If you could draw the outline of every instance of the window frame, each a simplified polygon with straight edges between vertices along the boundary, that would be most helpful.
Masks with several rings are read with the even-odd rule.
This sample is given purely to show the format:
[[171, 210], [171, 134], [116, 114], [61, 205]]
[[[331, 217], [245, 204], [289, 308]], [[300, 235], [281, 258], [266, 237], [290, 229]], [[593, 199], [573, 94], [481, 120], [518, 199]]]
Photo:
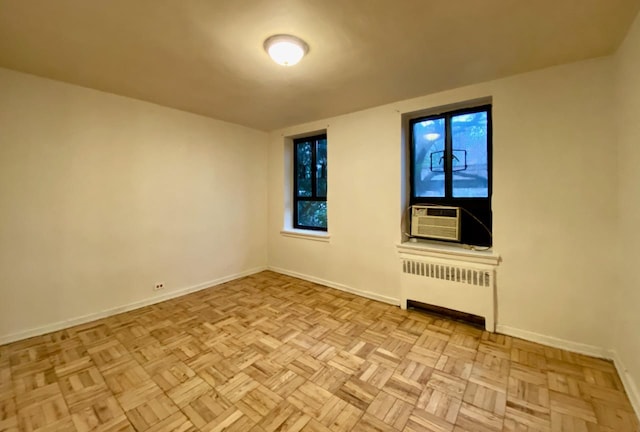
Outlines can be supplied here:
[[[303, 225], [298, 223], [298, 202], [325, 202], [325, 207], [327, 202], [327, 196], [318, 196], [317, 191], [317, 145], [319, 141], [324, 139], [327, 144], [327, 133], [293, 139], [293, 219], [292, 224], [295, 229], [311, 230], [315, 231], [328, 232], [328, 219], [326, 227]], [[311, 196], [299, 196], [298, 191], [298, 170], [299, 166], [298, 161], [298, 144], [312, 142], [311, 169], [311, 188], [312, 192]], [[327, 192], [328, 190], [328, 162], [325, 167], [327, 180]]]
[[[485, 230], [466, 213], [468, 212], [479, 218], [489, 231], [492, 231], [492, 215], [493, 173], [493, 136], [492, 103], [484, 103], [484, 104], [449, 110], [445, 110], [441, 112], [409, 118], [409, 205], [433, 205], [454, 206], [462, 208], [461, 216], [463, 220], [461, 243], [466, 243], [485, 246], [492, 246], [492, 236], [487, 234]], [[455, 116], [487, 111], [487, 168], [488, 180], [486, 197], [453, 197], [453, 162], [452, 158], [453, 142], [451, 127], [451, 119]], [[416, 156], [415, 148], [414, 125], [427, 120], [444, 119], [445, 123], [445, 192], [443, 197], [419, 197], [415, 195]], [[474, 230], [482, 230], [472, 234], [470, 229], [465, 230], [465, 226], [475, 226]]]

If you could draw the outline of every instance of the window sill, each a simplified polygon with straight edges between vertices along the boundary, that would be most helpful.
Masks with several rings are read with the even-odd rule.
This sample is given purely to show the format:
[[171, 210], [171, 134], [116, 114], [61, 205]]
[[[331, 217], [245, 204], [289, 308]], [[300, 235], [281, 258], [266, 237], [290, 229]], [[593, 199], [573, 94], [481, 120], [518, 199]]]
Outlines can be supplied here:
[[456, 244], [446, 244], [428, 241], [429, 240], [420, 240], [416, 242], [407, 241], [396, 245], [399, 253], [424, 256], [443, 259], [459, 261], [467, 263], [472, 263], [496, 266], [500, 263], [501, 257], [492, 250], [478, 251], [464, 248], [460, 245]]
[[294, 229], [284, 229], [280, 231], [282, 236], [296, 238], [304, 239], [322, 242], [329, 242], [330, 236], [327, 232], [319, 231], [308, 230]]

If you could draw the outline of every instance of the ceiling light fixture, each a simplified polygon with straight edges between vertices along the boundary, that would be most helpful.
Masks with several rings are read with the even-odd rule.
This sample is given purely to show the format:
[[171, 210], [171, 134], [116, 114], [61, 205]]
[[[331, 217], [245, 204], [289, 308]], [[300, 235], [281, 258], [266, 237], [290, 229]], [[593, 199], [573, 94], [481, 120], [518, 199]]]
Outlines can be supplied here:
[[423, 136], [429, 141], [433, 141], [437, 140], [440, 136], [440, 134], [436, 133], [428, 133]]
[[308, 45], [303, 40], [291, 35], [278, 34], [267, 38], [264, 43], [264, 48], [272, 59], [277, 63], [284, 66], [292, 66], [296, 64], [302, 59], [309, 49]]

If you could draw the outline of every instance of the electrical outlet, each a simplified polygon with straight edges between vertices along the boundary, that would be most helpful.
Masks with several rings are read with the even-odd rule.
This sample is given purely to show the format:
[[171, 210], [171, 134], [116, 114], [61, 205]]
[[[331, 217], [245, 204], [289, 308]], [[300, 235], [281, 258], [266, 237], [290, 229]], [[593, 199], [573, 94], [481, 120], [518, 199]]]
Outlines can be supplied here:
[[164, 289], [164, 284], [163, 282], [159, 282], [154, 285], [154, 291], [156, 291]]

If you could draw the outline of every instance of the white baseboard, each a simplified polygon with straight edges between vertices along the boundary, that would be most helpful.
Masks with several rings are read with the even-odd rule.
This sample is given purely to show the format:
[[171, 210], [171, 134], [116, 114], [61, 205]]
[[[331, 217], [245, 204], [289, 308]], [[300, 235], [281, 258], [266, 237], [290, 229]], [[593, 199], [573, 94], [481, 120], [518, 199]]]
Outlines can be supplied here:
[[620, 356], [616, 350], [611, 349], [609, 352], [609, 357], [614, 363], [625, 388], [627, 394], [638, 418], [640, 419], [640, 390], [635, 381], [624, 364]]
[[577, 353], [610, 360], [608, 349], [592, 345], [580, 343], [538, 333], [520, 329], [500, 324], [496, 324], [496, 332], [530, 341], [557, 348]]
[[343, 291], [358, 295], [367, 298], [398, 306], [400, 305], [400, 299], [386, 296], [367, 291], [357, 289], [338, 283], [326, 280], [312, 276], [276, 267], [269, 266], [268, 270], [305, 280], [323, 285]]
[[266, 270], [267, 266], [261, 266], [238, 273], [226, 276], [191, 286], [169, 292], [139, 301], [74, 318], [57, 322], [7, 335], [0, 335], [0, 345], [9, 343], [41, 335], [97, 320], [103, 318], [154, 304], [208, 288], [233, 280], [260, 272]]
[[545, 345], [599, 358], [601, 358], [613, 361], [618, 374], [622, 381], [628, 397], [635, 411], [636, 415], [640, 420], [640, 391], [636, 383], [625, 366], [616, 350], [599, 347], [566, 340], [529, 331], [498, 324], [496, 330], [499, 333], [527, 340]]

